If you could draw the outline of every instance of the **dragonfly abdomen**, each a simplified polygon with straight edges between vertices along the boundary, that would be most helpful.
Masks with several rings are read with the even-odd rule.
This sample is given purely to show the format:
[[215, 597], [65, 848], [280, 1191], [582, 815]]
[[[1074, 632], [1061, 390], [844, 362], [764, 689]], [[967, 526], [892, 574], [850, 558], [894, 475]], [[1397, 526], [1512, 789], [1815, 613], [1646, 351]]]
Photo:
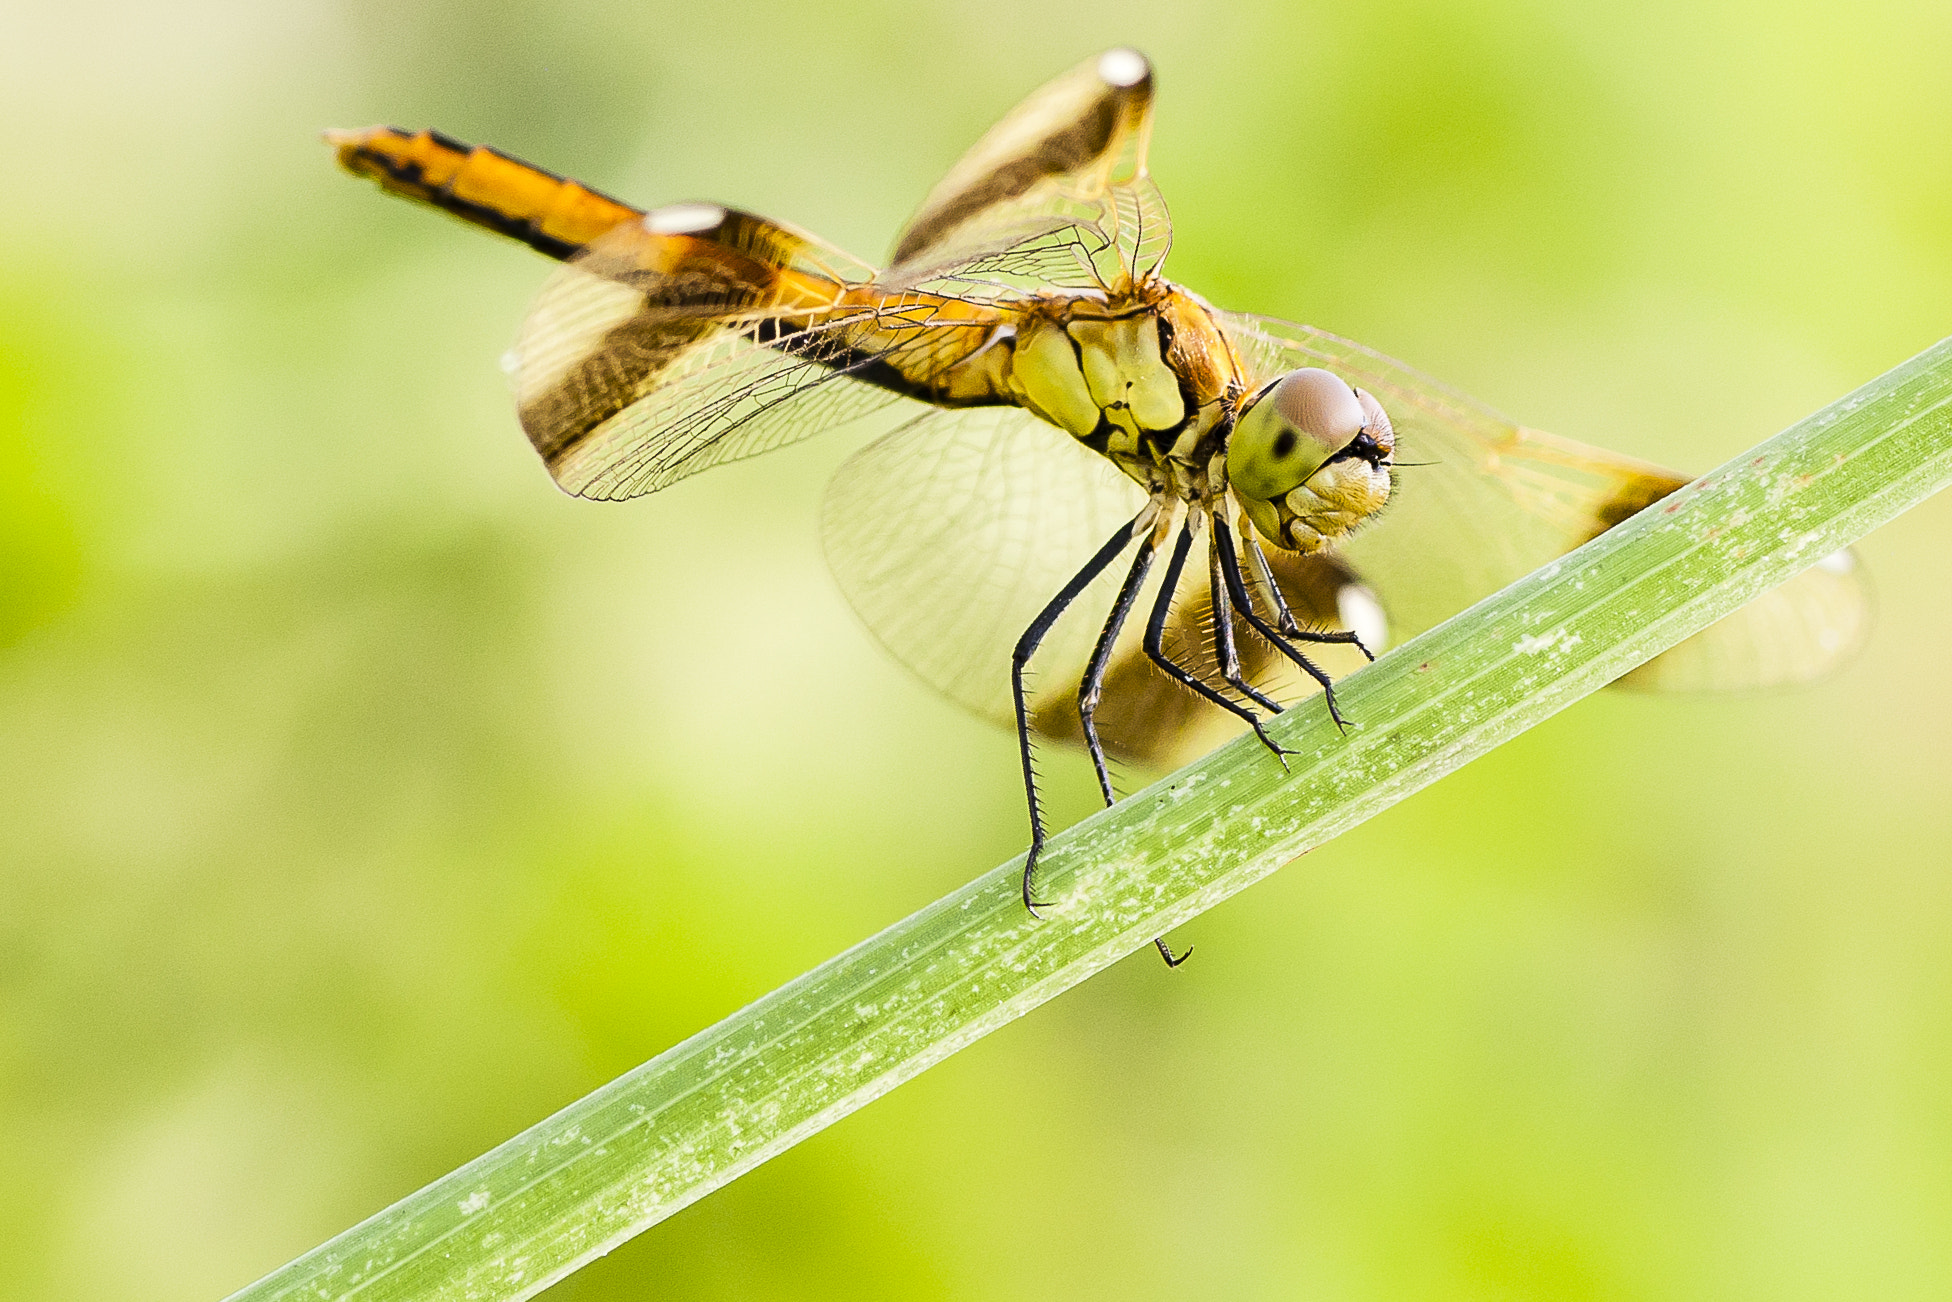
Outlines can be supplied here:
[[377, 180], [383, 188], [437, 207], [467, 221], [521, 241], [547, 256], [564, 261], [615, 226], [643, 217], [643, 211], [560, 176], [485, 146], [472, 146], [430, 129], [411, 134], [396, 127], [382, 126], [350, 131], [327, 131], [345, 169]]

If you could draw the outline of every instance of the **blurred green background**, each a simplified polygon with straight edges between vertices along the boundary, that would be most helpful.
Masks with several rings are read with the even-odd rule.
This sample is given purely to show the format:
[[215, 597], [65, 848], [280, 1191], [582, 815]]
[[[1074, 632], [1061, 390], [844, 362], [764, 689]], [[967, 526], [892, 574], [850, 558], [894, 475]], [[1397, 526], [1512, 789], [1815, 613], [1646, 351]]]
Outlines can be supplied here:
[[[497, 363], [546, 264], [336, 173], [318, 130], [387, 120], [489, 142], [645, 204], [710, 197], [787, 218], [872, 257], [951, 159], [1021, 94], [1091, 51], [1129, 41], [1156, 57], [1160, 90], [1152, 161], [1179, 223], [1172, 274], [1223, 304], [1299, 318], [1366, 340], [1543, 427], [1697, 470], [1715, 464], [1952, 331], [1952, 11], [1941, 2], [1263, 4], [759, 4], [26, 0], [0, 21], [0, 928], [0, 1293], [28, 1299], [215, 1299], [1021, 848], [1025, 832], [1010, 740], [930, 696], [876, 650], [824, 576], [814, 523], [820, 485], [853, 440], [828, 438], [619, 507], [559, 496], [514, 427]], [[1943, 596], [1952, 502], [1934, 501], [1866, 542], [1882, 614], [1869, 654], [1819, 689], [1731, 701], [1596, 697], [1181, 931], [1200, 957], [1175, 975], [1145, 952], [598, 1262], [549, 1297], [1942, 1298], [1952, 1294], [1951, 604]], [[1049, 763], [1072, 814], [1090, 806], [1082, 759]]]

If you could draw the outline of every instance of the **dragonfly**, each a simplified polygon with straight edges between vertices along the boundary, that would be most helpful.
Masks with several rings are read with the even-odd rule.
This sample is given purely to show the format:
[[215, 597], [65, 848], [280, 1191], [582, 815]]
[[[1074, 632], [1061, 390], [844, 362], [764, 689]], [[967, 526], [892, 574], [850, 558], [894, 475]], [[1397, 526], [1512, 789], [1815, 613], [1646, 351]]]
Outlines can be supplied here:
[[[1030, 817], [1022, 902], [1036, 914], [1035, 872], [1049, 832], [1032, 754], [1037, 736], [1083, 746], [1107, 805], [1117, 800], [1111, 762], [1168, 768], [1243, 730], [1281, 757], [1265, 720], [1316, 696], [1338, 726], [1337, 677], [1667, 496], [1691, 478], [1641, 460], [1533, 430], [1373, 349], [1309, 326], [1221, 309], [1163, 275], [1173, 226], [1147, 165], [1155, 71], [1139, 51], [1117, 48], [1076, 65], [1013, 108], [933, 187], [880, 268], [785, 223], [706, 201], [643, 210], [490, 148], [388, 126], [326, 133], [345, 169], [559, 260], [506, 358], [521, 425], [559, 487], [579, 497], [614, 500], [655, 492], [701, 471], [878, 416], [892, 426], [849, 458], [828, 486], [821, 514], [827, 560], [846, 598], [883, 646], [936, 690], [1015, 729]], [[1626, 676], [1623, 685], [1656, 690], [1718, 690], [1810, 681], [1844, 661], [1866, 637], [1869, 603], [1860, 565], [1843, 551]]]

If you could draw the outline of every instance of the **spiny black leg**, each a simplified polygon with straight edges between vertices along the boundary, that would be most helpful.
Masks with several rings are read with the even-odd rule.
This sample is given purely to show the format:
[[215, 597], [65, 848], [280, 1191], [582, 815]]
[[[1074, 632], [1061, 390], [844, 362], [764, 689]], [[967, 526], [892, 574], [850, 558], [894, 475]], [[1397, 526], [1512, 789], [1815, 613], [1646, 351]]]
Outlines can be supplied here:
[[1286, 766], [1285, 756], [1289, 753], [1267, 736], [1257, 715], [1221, 694], [1169, 658], [1163, 650], [1163, 634], [1171, 609], [1171, 603], [1192, 544], [1192, 534], [1190, 520], [1183, 524], [1168, 562], [1160, 590], [1149, 618], [1143, 645], [1148, 658], [1172, 679], [1209, 702], [1246, 721], [1265, 746]]
[[[1224, 534], [1217, 532], [1210, 536], [1209, 559], [1209, 603], [1213, 630], [1215, 654], [1223, 680], [1254, 702], [1272, 713], [1281, 713], [1283, 707], [1256, 689], [1246, 681], [1241, 671], [1232, 619], [1232, 606], [1229, 599], [1231, 585], [1225, 574], [1219, 548], [1229, 544]], [[1254, 618], [1251, 605], [1241, 592], [1233, 598], [1242, 606], [1245, 617]], [[1211, 518], [1217, 526], [1222, 522], [1215, 513]]]
[[1354, 631], [1319, 631], [1302, 629], [1288, 606], [1263, 552], [1251, 530], [1243, 530], [1243, 544], [1255, 568], [1257, 577], [1268, 593], [1277, 615], [1277, 625], [1286, 636], [1302, 641], [1354, 645], [1372, 663], [1376, 658]]
[[[1244, 618], [1266, 640], [1322, 686], [1329, 714], [1340, 730], [1346, 730], [1347, 724], [1335, 701], [1332, 677], [1295, 648], [1255, 611], [1245, 587], [1232, 541], [1230, 527], [1216, 511], [1212, 517], [1214, 550], [1227, 587], [1240, 607]], [[1278, 595], [1278, 588], [1270, 586]]]
[[1247, 529], [1243, 534], [1243, 545], [1254, 565], [1257, 578], [1265, 590], [1276, 613], [1276, 624], [1283, 634], [1300, 638], [1305, 635], [1295, 618], [1252, 531]]
[[[1079, 710], [1082, 729], [1105, 802], [1109, 806], [1116, 802], [1106, 764], [1104, 752], [1095, 725], [1095, 710], [1102, 696], [1105, 674], [1113, 647], [1135, 603], [1156, 552], [1152, 537], [1141, 539], [1133, 562], [1095, 646], [1079, 689]], [[1154, 943], [1169, 968], [1175, 968], [1191, 956], [1191, 948], [1176, 957], [1164, 938], [1155, 938]]]
[[1028, 661], [1056, 621], [1085, 588], [1099, 576], [1128, 545], [1138, 525], [1153, 509], [1150, 504], [1130, 522], [1121, 527], [1047, 605], [1020, 637], [1012, 653], [1012, 692], [1032, 834], [1023, 875], [1022, 891], [1025, 907], [1035, 916], [1038, 905], [1032, 894], [1034, 868], [1046, 838], [1037, 792], [1024, 677]]
[[1135, 603], [1156, 552], [1154, 540], [1149, 536], [1140, 541], [1134, 560], [1096, 644], [1079, 689], [1079, 712], [1083, 735], [1107, 806], [1116, 801], [1107, 768], [1105, 756], [1095, 725], [1095, 711], [1102, 696], [1106, 670], [1117, 639]]

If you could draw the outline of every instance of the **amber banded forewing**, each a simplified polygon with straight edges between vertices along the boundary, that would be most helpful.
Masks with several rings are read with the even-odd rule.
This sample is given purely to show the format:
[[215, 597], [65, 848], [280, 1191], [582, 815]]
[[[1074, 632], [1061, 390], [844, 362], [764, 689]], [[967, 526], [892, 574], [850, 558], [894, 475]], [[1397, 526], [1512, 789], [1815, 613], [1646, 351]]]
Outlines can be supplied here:
[[961, 227], [1020, 200], [1040, 185], [1065, 186], [1077, 193], [1092, 193], [1114, 179], [1114, 169], [1142, 172], [1153, 98], [1152, 69], [1143, 55], [1126, 48], [1089, 59], [1027, 97], [977, 142], [934, 187], [898, 239], [891, 261], [896, 265], [932, 256]]
[[559, 484], [577, 495], [612, 498], [650, 492], [711, 465], [764, 451], [888, 405], [903, 396], [951, 406], [1004, 402], [995, 367], [957, 368], [1014, 318], [1007, 308], [876, 283], [874, 268], [786, 224], [714, 204], [683, 202], [646, 213], [504, 154], [433, 133], [381, 128], [327, 134], [348, 170], [378, 179], [383, 187], [513, 238], [569, 264], [545, 287], [508, 359], [524, 430]]
[[1002, 380], [1003, 350], [984, 363], [978, 357], [1017, 316], [1011, 308], [911, 290], [889, 291], [876, 284], [870, 268], [812, 237], [747, 213], [704, 203], [661, 208], [600, 238], [551, 279], [532, 310], [510, 359], [523, 426], [563, 488], [582, 496], [618, 498], [654, 491], [702, 469], [784, 445], [908, 398], [948, 407], [1011, 402]]
[[1157, 271], [1171, 238], [1164, 203], [1145, 171], [1154, 90], [1151, 65], [1137, 50], [1115, 49], [1081, 63], [1031, 94], [967, 151], [930, 193], [898, 238], [887, 277], [892, 283], [928, 285], [940, 275], [973, 283], [992, 277], [1015, 283], [1096, 287], [1115, 294]]

